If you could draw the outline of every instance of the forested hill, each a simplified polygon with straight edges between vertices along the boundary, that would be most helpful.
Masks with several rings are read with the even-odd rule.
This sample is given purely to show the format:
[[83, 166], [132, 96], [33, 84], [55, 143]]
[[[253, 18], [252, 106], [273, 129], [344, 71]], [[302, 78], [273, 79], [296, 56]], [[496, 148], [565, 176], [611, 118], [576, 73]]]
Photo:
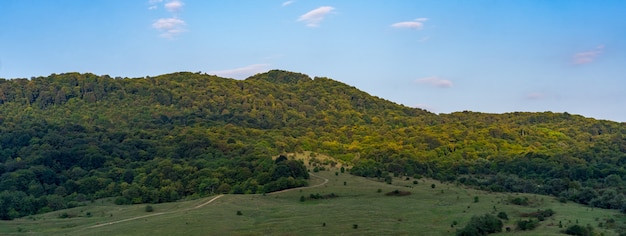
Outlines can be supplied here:
[[314, 151], [335, 156], [350, 165], [352, 174], [381, 178], [391, 171], [394, 175], [427, 176], [446, 181], [456, 181], [496, 191], [532, 192], [559, 195], [565, 199], [607, 208], [623, 208], [626, 200], [623, 194], [626, 158], [626, 124], [592, 119], [565, 113], [522, 113], [490, 114], [467, 112], [438, 115], [419, 109], [402, 106], [367, 94], [355, 88], [328, 78], [311, 78], [304, 74], [275, 70], [242, 80], [229, 79], [198, 73], [176, 73], [146, 78], [114, 78], [104, 75], [71, 73], [26, 79], [0, 80], [0, 218], [7, 219], [74, 206], [87, 199], [115, 197], [118, 204], [173, 201], [188, 196], [201, 196], [216, 193], [261, 193], [303, 185], [308, 175], [301, 162], [281, 159], [272, 161], [271, 156], [288, 152]]

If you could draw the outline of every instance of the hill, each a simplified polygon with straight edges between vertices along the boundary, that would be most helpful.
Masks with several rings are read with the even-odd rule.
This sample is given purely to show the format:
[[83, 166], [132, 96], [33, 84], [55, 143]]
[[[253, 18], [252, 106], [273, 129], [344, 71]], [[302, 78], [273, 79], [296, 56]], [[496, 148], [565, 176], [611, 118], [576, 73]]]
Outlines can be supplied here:
[[[499, 235], [565, 235], [559, 232], [575, 225], [590, 226], [597, 235], [618, 235], [617, 231], [622, 230], [626, 222], [624, 216], [615, 210], [594, 209], [575, 203], [560, 203], [557, 198], [530, 194], [486, 192], [425, 178], [419, 179], [394, 177], [392, 184], [342, 173], [337, 169], [324, 165], [327, 171], [315, 172], [311, 182], [311, 187], [322, 183], [322, 186], [264, 195], [260, 194], [239, 195], [229, 194], [173, 203], [128, 205], [121, 206], [113, 204], [111, 199], [98, 200], [85, 206], [21, 218], [11, 221], [0, 221], [0, 235], [7, 235], [164, 235], [205, 235], [209, 234], [244, 235], [440, 235], [452, 235], [466, 226], [473, 216], [492, 215], [506, 215]], [[539, 222], [536, 217], [526, 216], [540, 209], [555, 213]], [[532, 220], [538, 225], [535, 229], [520, 230], [517, 225], [520, 220]], [[526, 206], [511, 204], [512, 199], [527, 199], [531, 203]], [[408, 192], [407, 196], [387, 196], [395, 191]], [[316, 196], [335, 196], [326, 198], [316, 198]]]
[[566, 113], [524, 113], [490, 114], [467, 112], [437, 115], [420, 109], [406, 107], [367, 94], [353, 87], [328, 78], [311, 78], [303, 74], [274, 70], [241, 81], [197, 73], [183, 72], [143, 78], [114, 78], [104, 75], [69, 73], [26, 79], [0, 80], [0, 218], [8, 219], [81, 205], [83, 201], [111, 197], [119, 204], [167, 202], [219, 193], [260, 193], [306, 185], [308, 174], [302, 162], [291, 160], [274, 160], [270, 158], [280, 153], [310, 151], [332, 155], [348, 166], [353, 175], [383, 178], [389, 171], [397, 176], [428, 176], [442, 181], [457, 182], [487, 190], [549, 194], [561, 197], [563, 201], [573, 201], [602, 208], [625, 209], [624, 185], [626, 156], [626, 124], [592, 119]]

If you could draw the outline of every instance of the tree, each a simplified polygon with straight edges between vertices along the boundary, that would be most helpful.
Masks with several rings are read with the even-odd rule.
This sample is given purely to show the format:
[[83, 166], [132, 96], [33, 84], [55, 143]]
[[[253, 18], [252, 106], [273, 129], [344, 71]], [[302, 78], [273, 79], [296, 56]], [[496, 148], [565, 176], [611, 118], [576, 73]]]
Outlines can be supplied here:
[[565, 231], [565, 233], [569, 235], [586, 236], [590, 236], [594, 235], [593, 232], [593, 228], [590, 226], [586, 227], [580, 226], [576, 224], [576, 225], [569, 226]]
[[499, 212], [497, 216], [499, 218], [503, 220], [508, 220], [508, 214], [507, 216], [506, 212]]
[[501, 232], [502, 230], [503, 224], [501, 220], [494, 216], [489, 214], [486, 214], [482, 216], [473, 216], [468, 223], [464, 228], [457, 231], [456, 235], [461, 236], [487, 235], [493, 233]]

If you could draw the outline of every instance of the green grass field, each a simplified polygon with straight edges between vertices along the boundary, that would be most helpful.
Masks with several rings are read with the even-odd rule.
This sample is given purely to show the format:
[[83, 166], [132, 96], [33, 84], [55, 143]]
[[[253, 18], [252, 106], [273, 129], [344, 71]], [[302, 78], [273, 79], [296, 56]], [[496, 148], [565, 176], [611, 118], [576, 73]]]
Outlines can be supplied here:
[[[595, 209], [572, 203], [560, 203], [553, 197], [537, 195], [506, 193], [490, 193], [427, 179], [420, 179], [416, 185], [414, 179], [394, 178], [392, 184], [350, 175], [346, 173], [335, 174], [338, 170], [314, 172], [317, 177], [311, 177], [311, 186], [323, 183], [325, 178], [329, 181], [321, 186], [264, 195], [224, 195], [201, 207], [195, 208], [216, 197], [154, 205], [154, 212], [145, 212], [145, 205], [119, 206], [112, 204], [110, 199], [97, 200], [87, 206], [0, 222], [0, 235], [215, 235], [453, 235], [458, 228], [463, 228], [472, 216], [505, 211], [511, 219], [504, 223], [513, 229], [509, 234], [505, 231], [497, 235], [560, 235], [559, 221], [565, 226], [576, 224], [593, 226], [598, 235], [617, 235], [616, 231], [603, 226], [608, 219], [615, 220], [613, 228], [625, 226], [626, 216], [614, 210]], [[515, 231], [515, 225], [521, 214], [551, 208], [557, 213], [543, 222], [534, 231]], [[531, 206], [520, 206], [509, 204], [509, 198], [526, 197], [531, 201]], [[388, 196], [384, 194], [393, 190], [410, 191], [409, 196]], [[326, 199], [309, 199], [310, 194], [328, 195], [332, 193], [339, 197]], [[65, 212], [70, 218], [60, 218]], [[303, 195], [306, 201], [300, 201]], [[456, 220], [457, 226], [451, 226]], [[432, 189], [431, 184], [437, 185]]]

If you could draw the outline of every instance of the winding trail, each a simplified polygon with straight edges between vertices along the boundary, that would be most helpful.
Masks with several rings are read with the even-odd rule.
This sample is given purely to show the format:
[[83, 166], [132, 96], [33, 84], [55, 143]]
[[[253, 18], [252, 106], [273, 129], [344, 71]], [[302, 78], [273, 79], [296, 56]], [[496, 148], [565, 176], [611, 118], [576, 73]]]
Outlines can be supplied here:
[[[135, 220], [150, 217], [184, 211], [197, 209], [205, 206], [224, 196], [225, 195], [221, 194], [214, 197], [207, 201], [193, 207], [182, 209], [165, 212], [155, 213], [121, 220], [98, 224], [84, 228], [85, 229], [89, 229], [101, 227], [115, 224]], [[286, 192], [291, 191], [302, 189], [319, 187], [325, 185], [330, 181], [328, 179], [311, 173], [308, 173], [312, 176], [324, 180], [322, 183], [311, 186], [300, 187], [273, 192], [267, 195], [273, 195]]]
[[193, 209], [197, 209], [202, 207], [208, 204], [209, 204], [214, 201], [223, 196], [225, 195], [221, 194], [217, 196], [204, 203], [201, 204], [194, 207]]
[[99, 224], [87, 227], [85, 228], [87, 229], [96, 228], [109, 225], [125, 222], [144, 218], [160, 215], [173, 213], [183, 211], [191, 210], [200, 208], [211, 203], [219, 198], [225, 196], [222, 194], [220, 194], [203, 203], [198, 205], [194, 207], [183, 209], [166, 212], [163, 212], [157, 213], [141, 216], [131, 218], [115, 221]]

